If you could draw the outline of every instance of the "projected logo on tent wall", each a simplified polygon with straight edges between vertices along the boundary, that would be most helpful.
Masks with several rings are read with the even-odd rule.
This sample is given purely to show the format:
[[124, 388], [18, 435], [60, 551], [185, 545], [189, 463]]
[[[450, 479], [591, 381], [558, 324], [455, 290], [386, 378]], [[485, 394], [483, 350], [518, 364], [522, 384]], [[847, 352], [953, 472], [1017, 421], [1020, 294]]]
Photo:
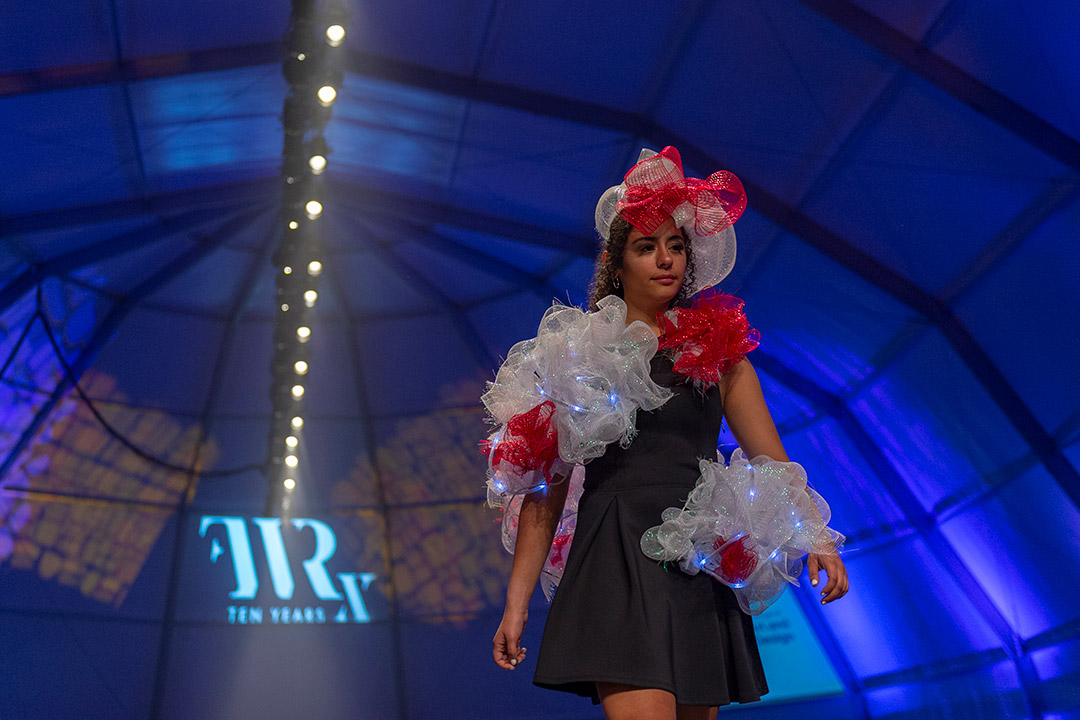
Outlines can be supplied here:
[[328, 523], [314, 518], [295, 518], [284, 521], [280, 518], [207, 515], [201, 518], [198, 533], [215, 577], [212, 585], [232, 584], [234, 588], [221, 596], [221, 615], [229, 624], [244, 625], [281, 624], [368, 623], [371, 619], [365, 597], [376, 579], [376, 574], [355, 569], [335, 571], [336, 535]]

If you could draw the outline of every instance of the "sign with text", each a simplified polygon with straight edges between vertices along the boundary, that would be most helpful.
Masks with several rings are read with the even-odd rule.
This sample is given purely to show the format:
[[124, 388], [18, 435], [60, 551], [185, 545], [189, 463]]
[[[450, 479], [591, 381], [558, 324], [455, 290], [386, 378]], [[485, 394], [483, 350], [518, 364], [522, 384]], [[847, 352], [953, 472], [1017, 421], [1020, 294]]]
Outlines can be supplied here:
[[377, 575], [362, 568], [344, 566], [348, 561], [338, 556], [338, 536], [328, 521], [312, 518], [247, 517], [223, 515], [204, 515], [199, 519], [196, 557], [201, 557], [204, 571], [209, 573], [207, 586], [229, 590], [202, 595], [217, 608], [211, 613], [227, 623], [241, 625], [284, 624], [369, 623], [372, 619], [368, 600], [376, 591]]

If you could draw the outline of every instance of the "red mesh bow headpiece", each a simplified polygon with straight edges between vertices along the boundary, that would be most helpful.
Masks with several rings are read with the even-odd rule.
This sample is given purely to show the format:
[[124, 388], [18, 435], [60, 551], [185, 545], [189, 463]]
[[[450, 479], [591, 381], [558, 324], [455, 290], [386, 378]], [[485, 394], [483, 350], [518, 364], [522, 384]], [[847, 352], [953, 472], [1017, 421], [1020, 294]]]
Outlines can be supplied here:
[[685, 177], [679, 152], [675, 147], [667, 146], [657, 154], [642, 160], [627, 172], [624, 179], [625, 192], [615, 206], [615, 211], [642, 232], [651, 233], [671, 216], [679, 227], [686, 226], [699, 236], [708, 236], [722, 231], [734, 223], [746, 209], [747, 199], [743, 185], [735, 175], [726, 171], [717, 171], [705, 179]]

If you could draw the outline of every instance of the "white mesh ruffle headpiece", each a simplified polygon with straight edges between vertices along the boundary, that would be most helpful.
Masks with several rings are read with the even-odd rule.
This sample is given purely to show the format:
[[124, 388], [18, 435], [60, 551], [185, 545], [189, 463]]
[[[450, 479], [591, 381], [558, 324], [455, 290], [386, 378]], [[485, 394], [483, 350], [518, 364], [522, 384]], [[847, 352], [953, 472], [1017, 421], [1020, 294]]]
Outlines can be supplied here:
[[638, 162], [626, 174], [621, 184], [610, 188], [602, 195], [597, 205], [595, 219], [597, 231], [605, 241], [609, 239], [611, 223], [616, 215], [620, 215], [643, 233], [650, 234], [670, 216], [678, 227], [685, 229], [690, 238], [694, 254], [695, 284], [687, 290], [692, 294], [718, 283], [729, 274], [735, 262], [736, 242], [732, 225], [746, 208], [746, 195], [741, 181], [731, 172], [719, 171], [705, 179], [684, 177], [680, 154], [675, 148], [668, 146], [658, 153], [646, 148], [641, 151]]

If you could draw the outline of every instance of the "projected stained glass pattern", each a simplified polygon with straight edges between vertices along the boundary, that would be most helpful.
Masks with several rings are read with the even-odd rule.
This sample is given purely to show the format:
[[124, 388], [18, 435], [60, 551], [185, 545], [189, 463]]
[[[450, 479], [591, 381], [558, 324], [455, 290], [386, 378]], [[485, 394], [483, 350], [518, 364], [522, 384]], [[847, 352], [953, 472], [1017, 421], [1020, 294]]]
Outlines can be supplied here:
[[[42, 579], [77, 588], [83, 595], [119, 608], [169, 517], [186, 496], [189, 477], [176, 471], [152, 465], [131, 452], [107, 432], [83, 404], [70, 395], [55, 408], [45, 426], [9, 473], [1, 506], [3, 528], [0, 538], [0, 558], [15, 568], [33, 570]], [[125, 408], [122, 412], [105, 410], [113, 424], [129, 441], [146, 452], [180, 466], [192, 459], [203, 432], [197, 424], [185, 427], [163, 412]], [[126, 400], [112, 377], [89, 370], [80, 382], [89, 395], [119, 404]], [[217, 459], [213, 442], [202, 445], [201, 460], [210, 465]]]

